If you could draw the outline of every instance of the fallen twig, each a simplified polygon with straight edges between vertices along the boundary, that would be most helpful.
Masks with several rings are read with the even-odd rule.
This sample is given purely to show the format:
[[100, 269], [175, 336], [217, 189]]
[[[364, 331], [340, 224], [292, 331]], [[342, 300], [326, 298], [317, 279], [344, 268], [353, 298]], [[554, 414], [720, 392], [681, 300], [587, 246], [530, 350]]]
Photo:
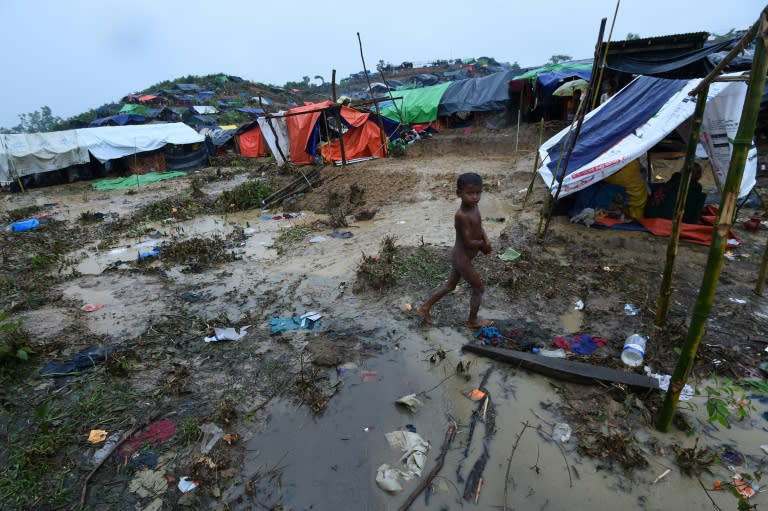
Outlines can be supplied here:
[[506, 471], [505, 475], [504, 494], [504, 505], [503, 507], [504, 511], [508, 510], [507, 506], [508, 488], [509, 475], [511, 468], [511, 462], [520, 440], [523, 434], [528, 427], [531, 427], [527, 421], [522, 423], [524, 427], [518, 435], [511, 452], [509, 457]]
[[715, 502], [709, 494], [709, 492], [702, 482], [700, 478], [697, 477], [697, 480], [704, 491], [706, 495], [712, 504], [714, 508], [718, 511], [722, 511], [722, 510]]
[[451, 422], [445, 434], [444, 441], [441, 447], [441, 451], [436, 460], [436, 464], [430, 472], [413, 492], [409, 496], [404, 503], [400, 506], [399, 511], [406, 511], [412, 504], [422, 491], [430, 485], [432, 481], [439, 472], [443, 466], [446, 454], [455, 435], [457, 427], [456, 422]]

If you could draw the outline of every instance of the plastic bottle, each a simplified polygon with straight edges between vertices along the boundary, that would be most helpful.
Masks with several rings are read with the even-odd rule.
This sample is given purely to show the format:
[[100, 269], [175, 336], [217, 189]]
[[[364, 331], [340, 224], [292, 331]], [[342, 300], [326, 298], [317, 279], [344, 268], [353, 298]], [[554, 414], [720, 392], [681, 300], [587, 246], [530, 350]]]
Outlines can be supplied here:
[[8, 229], [13, 232], [22, 232], [32, 230], [40, 225], [40, 221], [36, 218], [29, 218], [31, 219], [21, 220], [11, 223]]
[[103, 446], [94, 453], [93, 458], [93, 463], [99, 463], [110, 454], [121, 439], [121, 433], [117, 432], [110, 435], [106, 440]]
[[631, 334], [626, 340], [622, 352], [621, 359], [627, 366], [636, 367], [642, 364], [645, 352], [647, 339], [641, 335], [637, 334]]

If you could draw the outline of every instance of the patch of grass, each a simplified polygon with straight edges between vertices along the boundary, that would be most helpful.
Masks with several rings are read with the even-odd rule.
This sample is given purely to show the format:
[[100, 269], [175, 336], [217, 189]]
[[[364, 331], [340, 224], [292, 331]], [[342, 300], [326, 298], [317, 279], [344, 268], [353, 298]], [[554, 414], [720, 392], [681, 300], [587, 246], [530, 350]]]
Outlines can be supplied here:
[[413, 282], [417, 282], [425, 287], [432, 288], [436, 287], [444, 282], [451, 269], [450, 262], [443, 254], [439, 255], [429, 250], [422, 245], [415, 249], [411, 254], [407, 255], [403, 254], [397, 258], [397, 268], [399, 277]]
[[29, 261], [32, 266], [43, 267], [51, 265], [55, 263], [57, 259], [54, 255], [48, 254], [36, 254], [31, 256]]
[[10, 312], [0, 312], [0, 364], [9, 363], [13, 363], [18, 360], [25, 361], [29, 359], [29, 355], [33, 353], [32, 349], [29, 346], [29, 334], [22, 328], [23, 320], [9, 320]]
[[187, 446], [201, 439], [202, 435], [200, 428], [200, 421], [194, 417], [189, 417], [178, 423], [177, 432], [183, 445]]
[[290, 247], [303, 241], [308, 238], [308, 236], [318, 229], [313, 225], [304, 224], [306, 225], [295, 225], [287, 228], [281, 229], [278, 235], [273, 241], [271, 248], [274, 248], [278, 254], [284, 254]]
[[210, 212], [211, 208], [209, 204], [205, 201], [187, 196], [175, 196], [150, 203], [140, 210], [133, 218], [134, 221], [159, 221], [171, 218], [177, 220], [187, 220], [191, 219], [196, 215], [202, 213]]
[[201, 269], [211, 267], [217, 264], [233, 261], [239, 258], [227, 248], [227, 243], [220, 237], [215, 235], [211, 238], [202, 238], [198, 237], [172, 243], [161, 248], [160, 255], [161, 260], [166, 263], [170, 262], [189, 265], [193, 269]]
[[261, 207], [261, 201], [270, 194], [270, 189], [268, 183], [263, 180], [255, 180], [246, 182], [238, 186], [233, 189], [222, 192], [217, 201], [217, 210], [221, 212], [227, 212], [248, 210]]
[[396, 237], [387, 234], [382, 241], [378, 255], [363, 255], [362, 259], [356, 273], [357, 277], [353, 289], [357, 293], [368, 289], [373, 290], [379, 290], [391, 288], [397, 283], [397, 273], [396, 256], [398, 252], [396, 245], [395, 246]]
[[19, 220], [25, 219], [31, 217], [43, 210], [43, 206], [34, 205], [13, 209], [8, 211], [4, 213], [4, 217], [7, 222], [13, 222]]

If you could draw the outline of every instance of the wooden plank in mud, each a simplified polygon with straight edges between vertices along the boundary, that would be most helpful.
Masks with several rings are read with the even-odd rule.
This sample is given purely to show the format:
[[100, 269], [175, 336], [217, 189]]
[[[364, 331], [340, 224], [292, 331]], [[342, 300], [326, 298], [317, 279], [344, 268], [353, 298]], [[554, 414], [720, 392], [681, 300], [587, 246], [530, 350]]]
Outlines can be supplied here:
[[596, 383], [595, 381], [624, 384], [632, 387], [648, 389], [658, 389], [658, 381], [645, 375], [559, 358], [554, 358], [513, 350], [475, 344], [465, 344], [462, 348], [463, 350], [512, 364], [557, 379], [584, 384]]

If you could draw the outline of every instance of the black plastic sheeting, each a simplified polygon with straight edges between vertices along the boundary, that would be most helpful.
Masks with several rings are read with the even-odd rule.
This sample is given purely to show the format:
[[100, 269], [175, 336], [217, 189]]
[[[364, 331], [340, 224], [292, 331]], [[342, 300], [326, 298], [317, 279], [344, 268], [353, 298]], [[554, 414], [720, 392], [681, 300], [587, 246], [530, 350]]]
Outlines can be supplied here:
[[722, 42], [706, 45], [702, 48], [693, 50], [654, 50], [650, 49], [646, 52], [635, 52], [628, 54], [608, 55], [606, 64], [609, 69], [623, 73], [662, 77], [671, 76], [678, 78], [703, 78], [715, 67], [707, 57], [714, 53], [720, 52], [733, 45], [733, 39]]
[[458, 112], [475, 112], [504, 110], [508, 97], [508, 82], [521, 71], [510, 71], [496, 73], [480, 78], [472, 78], [453, 82], [446, 90], [441, 99], [438, 110], [438, 116], [449, 115]]

